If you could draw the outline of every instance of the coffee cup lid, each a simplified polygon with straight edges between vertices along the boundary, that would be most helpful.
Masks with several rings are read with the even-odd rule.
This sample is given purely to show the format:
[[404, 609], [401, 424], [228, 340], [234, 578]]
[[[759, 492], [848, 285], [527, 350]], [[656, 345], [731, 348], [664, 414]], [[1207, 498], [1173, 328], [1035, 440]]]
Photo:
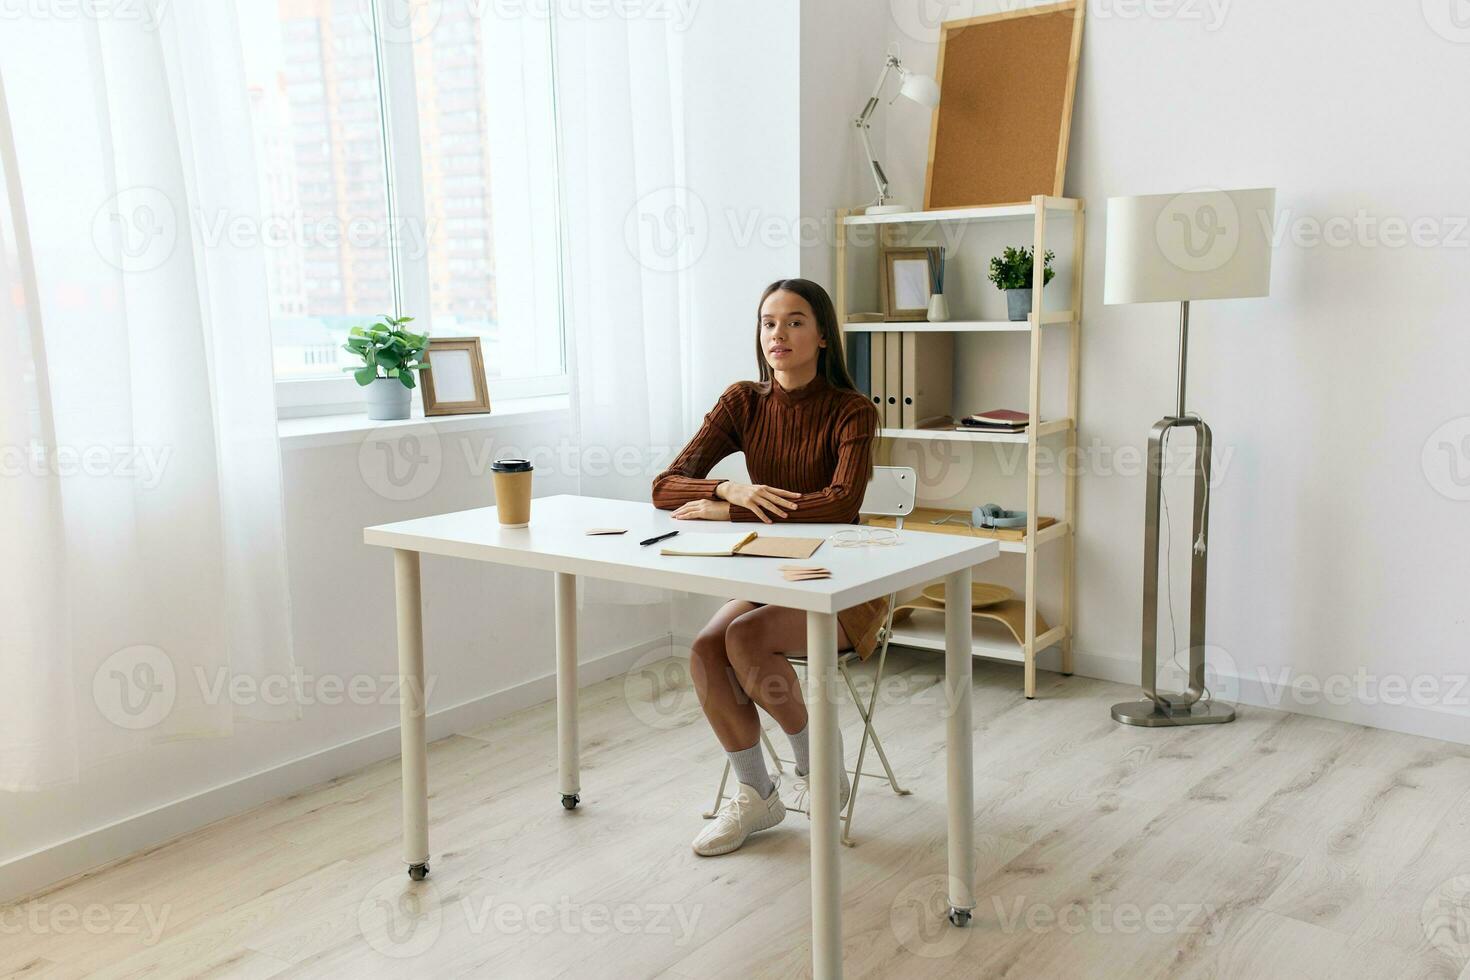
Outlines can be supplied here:
[[493, 472], [512, 473], [533, 471], [533, 467], [529, 460], [514, 458], [496, 459], [491, 466]]

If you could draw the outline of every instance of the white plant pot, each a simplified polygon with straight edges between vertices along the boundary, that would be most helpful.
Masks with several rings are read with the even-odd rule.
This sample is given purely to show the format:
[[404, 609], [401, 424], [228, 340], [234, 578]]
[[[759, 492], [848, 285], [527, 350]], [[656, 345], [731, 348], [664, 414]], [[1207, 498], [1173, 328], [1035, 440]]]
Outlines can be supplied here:
[[377, 378], [366, 387], [368, 418], [374, 420], [398, 420], [410, 418], [411, 391], [395, 378]]

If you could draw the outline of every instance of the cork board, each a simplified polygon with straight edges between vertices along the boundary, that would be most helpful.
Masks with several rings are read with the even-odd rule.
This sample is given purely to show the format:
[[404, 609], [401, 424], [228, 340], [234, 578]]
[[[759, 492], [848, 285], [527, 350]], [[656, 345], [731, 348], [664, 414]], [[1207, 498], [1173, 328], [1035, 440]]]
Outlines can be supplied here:
[[941, 99], [933, 115], [925, 190], [925, 209], [1028, 203], [1034, 195], [1063, 196], [1069, 134], [1085, 10], [1084, 0], [1063, 2], [942, 24], [938, 71]]

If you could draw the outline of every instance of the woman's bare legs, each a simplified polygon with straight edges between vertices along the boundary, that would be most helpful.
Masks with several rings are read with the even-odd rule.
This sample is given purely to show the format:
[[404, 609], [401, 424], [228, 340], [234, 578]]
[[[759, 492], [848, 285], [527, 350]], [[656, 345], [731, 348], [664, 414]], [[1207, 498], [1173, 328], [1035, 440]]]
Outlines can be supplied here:
[[[804, 730], [808, 716], [795, 671], [785, 659], [785, 652], [805, 649], [806, 612], [736, 600], [725, 603], [694, 640], [691, 659], [691, 675], [700, 703], [718, 740], [727, 752], [737, 752], [758, 743], [760, 724], [755, 704], [765, 709], [789, 735]], [[851, 645], [839, 623], [839, 650]]]
[[[795, 670], [785, 658], [785, 654], [806, 649], [806, 612], [774, 606], [760, 606], [737, 615], [725, 630], [725, 649], [729, 663], [742, 690], [776, 720], [787, 735], [801, 733], [807, 726], [807, 711]], [[838, 629], [838, 650], [848, 649], [851, 644], [839, 622]]]
[[756, 744], [759, 738], [760, 724], [754, 703], [737, 682], [726, 651], [726, 630], [736, 618], [757, 608], [756, 604], [739, 600], [733, 600], [724, 604], [693, 641], [691, 659], [691, 676], [699, 701], [718, 740], [726, 752], [736, 752]]

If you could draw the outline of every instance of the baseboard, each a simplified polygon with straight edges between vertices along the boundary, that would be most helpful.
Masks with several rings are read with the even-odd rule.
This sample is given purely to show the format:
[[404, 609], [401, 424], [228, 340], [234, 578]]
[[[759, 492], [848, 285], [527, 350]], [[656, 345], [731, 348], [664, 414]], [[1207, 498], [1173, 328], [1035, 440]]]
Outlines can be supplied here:
[[[397, 724], [182, 798], [0, 864], [0, 903], [36, 894], [214, 823], [284, 796], [296, 793], [399, 754], [399, 730]], [[425, 723], [431, 740], [485, 725], [512, 713], [555, 698], [555, 672], [521, 684], [432, 712]], [[667, 633], [579, 664], [579, 686], [591, 685], [620, 674], [648, 652], [671, 646]]]
[[[1470, 744], [1470, 712], [1411, 704], [1395, 704], [1324, 696], [1315, 678], [1302, 678], [1283, 684], [1279, 678], [1258, 675], [1254, 677], [1225, 674], [1213, 683], [1222, 689], [1211, 693], [1218, 699], [1232, 703], [1287, 712], [1461, 744]], [[1140, 687], [1140, 668], [1136, 661], [1077, 652], [1074, 656], [1075, 672], [1079, 675], [1127, 684], [1135, 688]], [[1455, 697], [1470, 699], [1470, 684], [1468, 686]], [[1350, 680], [1352, 675], [1340, 674], [1342, 678]]]
[[[1460, 744], [1470, 744], [1470, 712], [1408, 704], [1369, 703], [1358, 699], [1341, 703], [1341, 698], [1328, 699], [1309, 682], [1286, 684], [1270, 677], [1225, 676], [1218, 679], [1221, 690], [1212, 692], [1220, 701], [1287, 712]], [[1139, 664], [1120, 657], [1104, 656], [1075, 651], [1074, 656], [1074, 674], [1081, 676], [1124, 684], [1138, 691], [1136, 699], [1142, 699]], [[693, 637], [675, 633], [670, 637], [673, 653], [688, 658]], [[1038, 655], [1038, 668], [1056, 671], [1060, 665], [1059, 651], [1054, 648]], [[1470, 682], [1455, 696], [1470, 702]], [[1044, 705], [1044, 697], [1035, 702]]]

